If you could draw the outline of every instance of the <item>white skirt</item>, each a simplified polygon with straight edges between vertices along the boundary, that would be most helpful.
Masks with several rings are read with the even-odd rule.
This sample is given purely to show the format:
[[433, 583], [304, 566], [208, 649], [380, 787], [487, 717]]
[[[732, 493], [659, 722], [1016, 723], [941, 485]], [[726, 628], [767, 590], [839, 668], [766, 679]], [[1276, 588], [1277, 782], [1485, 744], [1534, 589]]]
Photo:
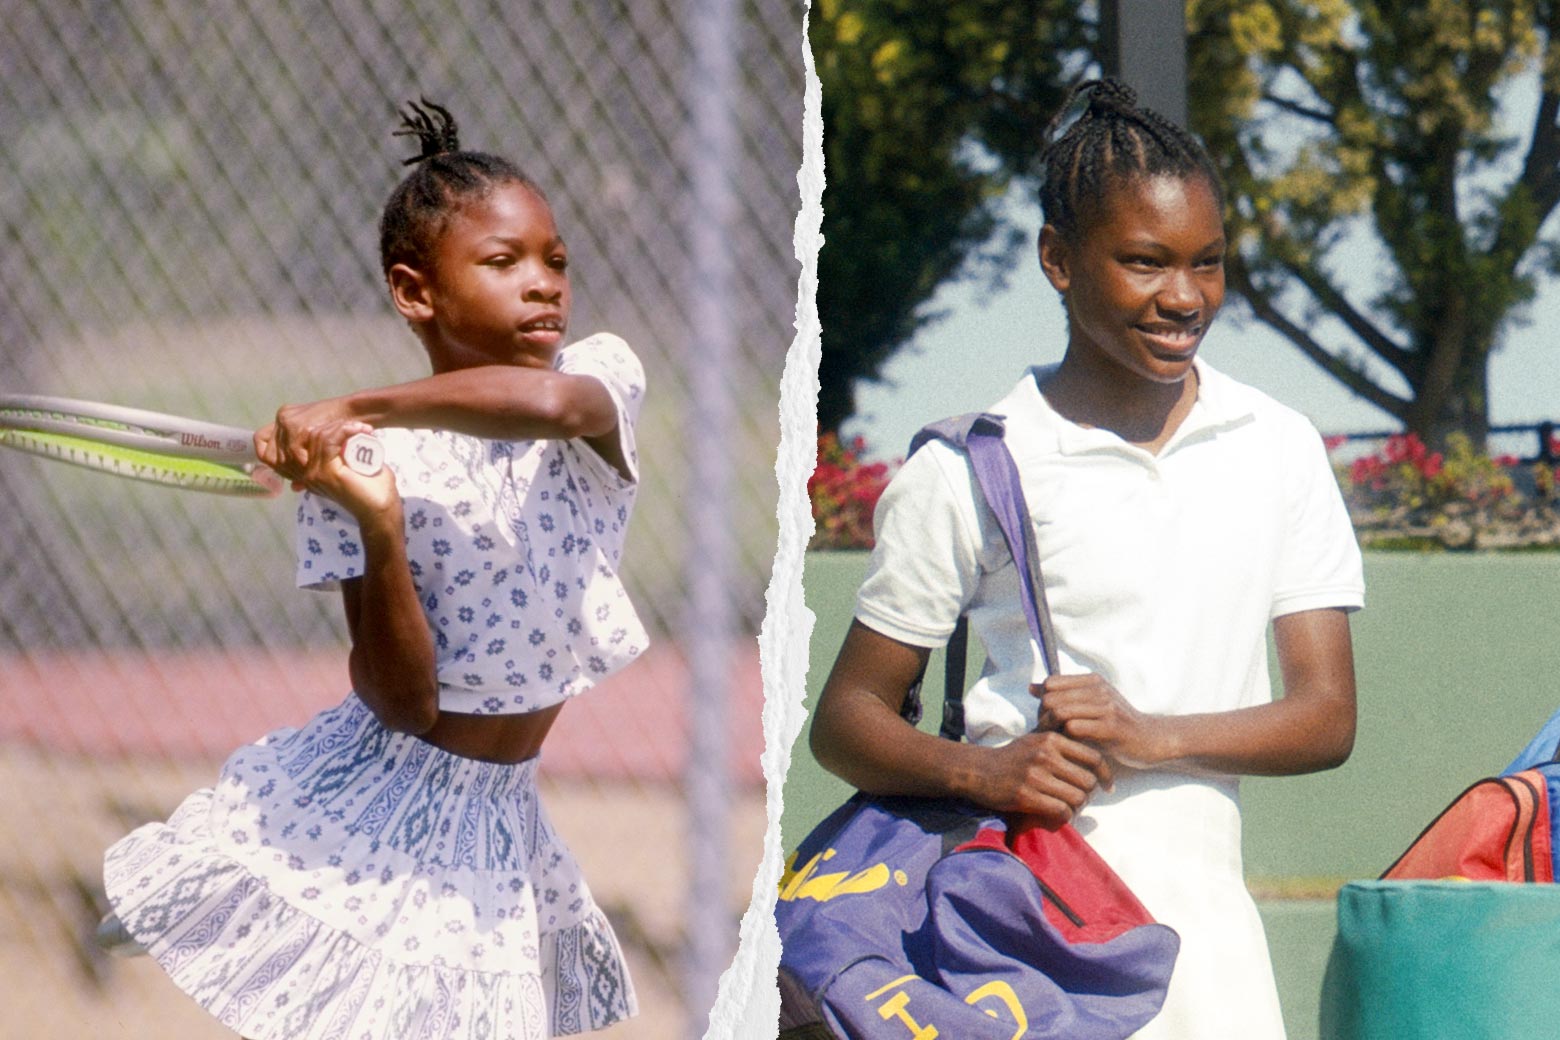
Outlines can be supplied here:
[[121, 922], [181, 988], [226, 1025], [250, 1040], [530, 1040], [599, 1029], [636, 1013], [636, 1003], [620, 947], [573, 857], [545, 817], [535, 785], [536, 759], [509, 766], [466, 759], [382, 727], [355, 695], [297, 729], [280, 729], [231, 755], [216, 786], [192, 793], [166, 823], [146, 824], [112, 846], [105, 855], [105, 889]]
[[1080, 832], [1125, 881], [1156, 920], [1177, 930], [1181, 946], [1163, 1010], [1132, 1040], [1283, 1040], [1285, 1032], [1263, 924], [1243, 878], [1240, 814], [1236, 781], [1206, 780], [1179, 774], [1122, 770], [1112, 792], [1098, 791], [1074, 821]]

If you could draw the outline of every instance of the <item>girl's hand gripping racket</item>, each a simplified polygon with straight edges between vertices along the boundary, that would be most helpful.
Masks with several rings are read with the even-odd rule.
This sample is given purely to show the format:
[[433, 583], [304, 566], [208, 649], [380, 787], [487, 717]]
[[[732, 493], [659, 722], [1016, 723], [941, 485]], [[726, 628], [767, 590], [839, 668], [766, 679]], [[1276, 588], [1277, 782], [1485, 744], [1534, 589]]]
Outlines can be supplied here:
[[[91, 469], [158, 484], [227, 495], [271, 498], [283, 489], [283, 481], [257, 460], [250, 430], [144, 410], [66, 398], [31, 395], [0, 395], [0, 445]], [[383, 466], [383, 447], [371, 434], [355, 434], [344, 444], [343, 461], [357, 473], [373, 477]]]

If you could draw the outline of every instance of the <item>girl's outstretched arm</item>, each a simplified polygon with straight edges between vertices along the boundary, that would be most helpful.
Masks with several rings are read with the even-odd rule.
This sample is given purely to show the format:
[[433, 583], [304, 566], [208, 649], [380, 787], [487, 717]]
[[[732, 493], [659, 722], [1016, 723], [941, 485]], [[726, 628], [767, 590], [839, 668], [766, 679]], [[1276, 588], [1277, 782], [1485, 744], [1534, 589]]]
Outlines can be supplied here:
[[1272, 703], [1224, 712], [1175, 716], [1148, 716], [1137, 711], [1105, 680], [1094, 674], [1051, 677], [1034, 689], [1042, 699], [1041, 728], [1061, 732], [1092, 745], [1122, 764], [1137, 767], [1164, 767], [1231, 774], [1290, 775], [1325, 770], [1342, 764], [1353, 750], [1356, 722], [1356, 692], [1348, 614], [1342, 609], [1319, 609], [1281, 616], [1273, 621], [1274, 639], [1282, 674], [1283, 696]]
[[960, 797], [993, 810], [1035, 816], [1044, 824], [1056, 827], [1070, 819], [1097, 786], [1111, 783], [1110, 765], [1098, 751], [1059, 733], [1027, 734], [997, 749], [952, 741], [918, 730], [898, 715], [908, 688], [921, 673], [930, 651], [894, 640], [857, 621], [852, 624], [816, 707], [810, 732], [810, 746], [819, 763], [859, 789], [876, 794]]
[[479, 437], [514, 440], [548, 438], [582, 439], [619, 472], [629, 475], [617, 432], [618, 410], [610, 392], [598, 378], [537, 367], [490, 365], [438, 373], [401, 384], [364, 390], [311, 403], [282, 406], [269, 430], [281, 456], [298, 465], [306, 465], [309, 432], [331, 423], [354, 420], [377, 426], [445, 428]]
[[415, 734], [427, 733], [439, 717], [434, 639], [413, 584], [405, 544], [403, 508], [393, 472], [387, 467], [371, 478], [355, 473], [340, 459], [346, 438], [365, 429], [359, 422], [343, 422], [318, 426], [300, 446], [310, 461], [300, 468], [281, 456], [273, 441], [257, 435], [256, 444], [261, 460], [293, 482], [294, 489], [306, 489], [329, 498], [352, 514], [358, 523], [364, 555], [362, 576], [342, 581], [341, 587], [352, 646], [349, 658], [350, 675], [357, 694], [387, 729]]

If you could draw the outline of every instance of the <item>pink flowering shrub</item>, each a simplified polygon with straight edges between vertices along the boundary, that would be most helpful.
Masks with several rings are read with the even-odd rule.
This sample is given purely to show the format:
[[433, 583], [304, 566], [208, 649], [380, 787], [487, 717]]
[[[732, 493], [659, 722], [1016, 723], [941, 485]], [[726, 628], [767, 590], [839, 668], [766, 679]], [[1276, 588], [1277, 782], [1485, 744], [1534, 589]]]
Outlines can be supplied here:
[[[1389, 437], [1380, 450], [1336, 465], [1344, 497], [1363, 544], [1401, 547], [1500, 548], [1558, 544], [1560, 535], [1551, 506], [1556, 503], [1560, 474], [1550, 465], [1527, 464], [1510, 455], [1489, 456], [1475, 450], [1469, 437], [1456, 433], [1449, 437], [1444, 451], [1432, 451], [1412, 432]], [[1341, 446], [1342, 439], [1328, 439], [1329, 451]]]
[[[1443, 451], [1432, 451], [1412, 432], [1389, 437], [1377, 451], [1338, 463], [1335, 467], [1348, 509], [1364, 545], [1391, 548], [1497, 548], [1560, 547], [1560, 466], [1525, 463], [1509, 454], [1492, 456], [1476, 451], [1468, 437], [1454, 433]], [[816, 467], [807, 484], [816, 528], [808, 549], [870, 549], [873, 544], [872, 513], [897, 464], [865, 461], [866, 445], [861, 436], [844, 443], [833, 433], [819, 437]], [[1325, 442], [1330, 453], [1342, 447], [1348, 438], [1332, 437]], [[1553, 452], [1560, 455], [1560, 441], [1557, 437]]]
[[891, 465], [881, 462], [867, 462], [862, 459], [867, 447], [860, 436], [843, 445], [836, 434], [829, 433], [819, 437], [817, 465], [808, 482], [808, 491], [816, 528], [808, 549], [865, 549], [873, 546], [872, 516], [877, 503], [891, 475]]
[[1389, 437], [1380, 451], [1355, 458], [1348, 466], [1344, 492], [1353, 512], [1386, 509], [1433, 510], [1458, 500], [1488, 506], [1511, 495], [1515, 487], [1501, 460], [1475, 453], [1467, 437], [1455, 434], [1448, 442], [1448, 453], [1430, 451], [1414, 432]]
[[[1532, 471], [1534, 476], [1535, 494], [1543, 502], [1553, 504], [1560, 502], [1560, 466], [1552, 467], [1541, 464], [1533, 464]], [[1551, 457], [1560, 457], [1560, 435], [1555, 435], [1550, 439], [1549, 452]]]

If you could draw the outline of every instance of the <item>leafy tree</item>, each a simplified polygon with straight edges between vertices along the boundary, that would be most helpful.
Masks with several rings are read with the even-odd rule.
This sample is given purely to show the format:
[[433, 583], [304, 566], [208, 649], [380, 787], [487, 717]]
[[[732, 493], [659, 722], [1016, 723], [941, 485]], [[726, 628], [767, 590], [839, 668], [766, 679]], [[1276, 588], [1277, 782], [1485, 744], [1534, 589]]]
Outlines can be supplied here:
[[1032, 174], [1040, 130], [1062, 97], [1066, 61], [1078, 62], [1090, 30], [1068, 0], [942, 0], [821, 0], [813, 9], [809, 33], [821, 89], [826, 181], [817, 300], [822, 328], [819, 429], [832, 432], [854, 412], [854, 384], [878, 378], [883, 362], [935, 316], [924, 306], [941, 282], [961, 274], [998, 271], [1026, 235], [1017, 229], [1000, 229], [995, 205], [1013, 178]]
[[[1560, 241], [1543, 233], [1560, 193], [1560, 0], [1187, 0], [1191, 118], [1228, 180], [1230, 204], [1230, 287], [1270, 326], [1352, 391], [1434, 444], [1460, 429], [1482, 445], [1489, 426], [1488, 360], [1544, 275], [1560, 269]], [[933, 316], [923, 306], [939, 283], [960, 273], [1001, 272], [1021, 231], [1002, 226], [992, 204], [1011, 181], [1033, 181], [1039, 129], [1060, 101], [1059, 81], [1075, 78], [1095, 31], [1075, 3], [889, 0], [820, 0], [810, 29], [822, 88], [827, 180], [818, 303], [824, 330], [820, 427], [831, 431], [852, 412], [852, 382], [876, 378], [884, 361]], [[1500, 101], [1537, 97], [1525, 130], [1514, 134]], [[1345, 281], [1344, 259], [1364, 254], [1374, 261], [1370, 282]]]
[[[1560, 261], [1560, 243], [1541, 233], [1560, 196], [1560, 4], [1513, 0], [1473, 3], [1462, 0], [1188, 0], [1192, 122], [1224, 170], [1231, 197], [1229, 281], [1255, 314], [1351, 390], [1436, 444], [1460, 429], [1482, 445], [1489, 428], [1488, 362], [1504, 331], [1534, 294], [1536, 279]], [[1498, 106], [1523, 76], [1536, 82], [1537, 103], [1524, 134], [1512, 136]], [[1346, 284], [1339, 257], [1371, 248], [1379, 259], [1371, 284]]]

